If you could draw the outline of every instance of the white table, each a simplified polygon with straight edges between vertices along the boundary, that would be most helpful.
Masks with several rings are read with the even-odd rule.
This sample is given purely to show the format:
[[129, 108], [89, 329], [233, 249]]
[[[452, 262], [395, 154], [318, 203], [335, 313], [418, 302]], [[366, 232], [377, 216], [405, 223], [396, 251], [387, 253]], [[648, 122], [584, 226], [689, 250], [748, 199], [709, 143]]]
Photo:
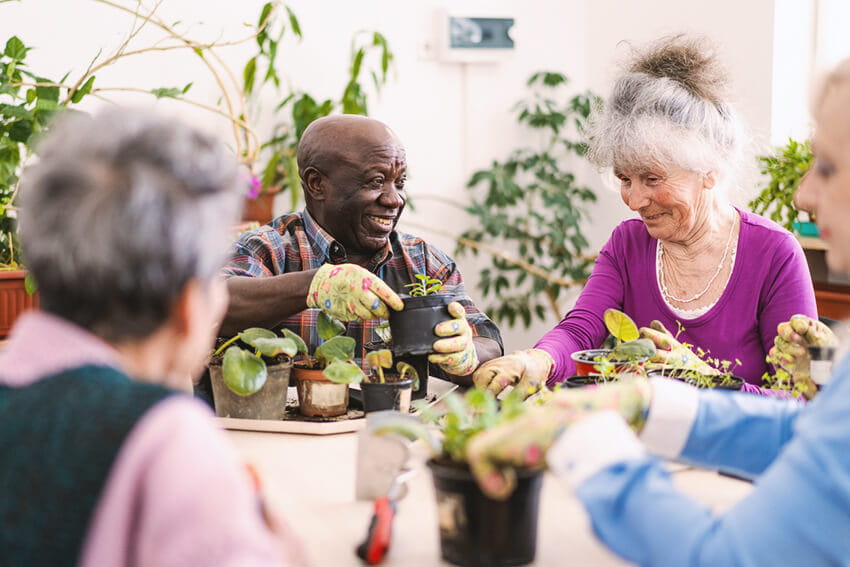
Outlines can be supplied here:
[[[268, 502], [281, 512], [304, 542], [311, 564], [317, 567], [334, 567], [363, 565], [353, 551], [364, 538], [372, 511], [372, 503], [354, 500], [357, 434], [351, 433], [325, 436], [229, 431], [229, 435], [245, 459], [256, 467], [262, 478]], [[581, 566], [614, 566], [627, 564], [602, 546], [592, 533], [587, 516], [579, 502], [547, 472], [542, 488], [536, 561], [531, 565], [540, 566], [572, 565]], [[411, 567], [441, 565], [433, 486], [428, 469], [421, 468], [409, 483], [409, 493], [398, 504], [390, 550], [383, 565]], [[716, 510], [725, 509], [751, 491], [751, 484], [709, 472], [688, 469], [679, 465], [673, 465], [675, 483], [681, 490]]]

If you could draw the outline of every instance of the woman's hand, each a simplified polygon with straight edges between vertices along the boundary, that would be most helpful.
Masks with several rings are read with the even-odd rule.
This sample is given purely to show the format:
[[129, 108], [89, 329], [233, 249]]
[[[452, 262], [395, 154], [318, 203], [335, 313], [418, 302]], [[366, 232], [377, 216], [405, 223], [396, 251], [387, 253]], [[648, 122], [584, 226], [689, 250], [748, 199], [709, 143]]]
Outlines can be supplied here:
[[810, 377], [810, 365], [811, 361], [807, 346], [830, 346], [836, 344], [836, 339], [829, 327], [817, 320], [801, 314], [793, 315], [789, 320], [778, 325], [774, 345], [770, 350], [767, 357], [767, 361], [788, 373], [794, 383], [803, 384], [802, 393], [808, 400], [815, 394], [816, 388]]
[[541, 388], [548, 378], [554, 365], [553, 359], [547, 352], [540, 349], [527, 349], [514, 352], [508, 355], [493, 359], [481, 365], [473, 375], [473, 381], [476, 387], [489, 389], [497, 395], [508, 386], [515, 386], [522, 394], [524, 399]]
[[653, 320], [648, 327], [640, 327], [638, 336], [652, 340], [656, 347], [656, 354], [648, 361], [654, 365], [670, 366], [675, 368], [694, 370], [700, 373], [709, 375], [718, 374], [718, 370], [712, 367], [698, 356], [687, 346], [678, 341], [659, 320]]

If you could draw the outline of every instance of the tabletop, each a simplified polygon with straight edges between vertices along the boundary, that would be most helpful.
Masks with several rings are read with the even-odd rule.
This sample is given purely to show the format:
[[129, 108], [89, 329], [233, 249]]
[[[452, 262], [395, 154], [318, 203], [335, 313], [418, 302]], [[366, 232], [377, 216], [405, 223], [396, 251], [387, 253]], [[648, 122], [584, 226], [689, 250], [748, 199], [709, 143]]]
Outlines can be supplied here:
[[[237, 431], [227, 432], [245, 460], [255, 466], [262, 479], [265, 496], [271, 505], [281, 512], [304, 543], [311, 564], [318, 567], [331, 566], [363, 565], [353, 551], [365, 536], [372, 511], [372, 502], [355, 501], [355, 475], [358, 434], [351, 433], [323, 436]], [[628, 564], [607, 550], [593, 535], [588, 518], [580, 503], [553, 475], [546, 473], [542, 487], [536, 561], [530, 565], [539, 566], [572, 565], [619, 566]], [[417, 472], [408, 483], [409, 491], [399, 503], [393, 529], [391, 548], [382, 565], [395, 566], [449, 565], [440, 561], [438, 529], [434, 491], [429, 473], [420, 461], [415, 468]], [[750, 492], [752, 484], [709, 472], [671, 463], [674, 482], [679, 489], [717, 511], [722, 511]]]

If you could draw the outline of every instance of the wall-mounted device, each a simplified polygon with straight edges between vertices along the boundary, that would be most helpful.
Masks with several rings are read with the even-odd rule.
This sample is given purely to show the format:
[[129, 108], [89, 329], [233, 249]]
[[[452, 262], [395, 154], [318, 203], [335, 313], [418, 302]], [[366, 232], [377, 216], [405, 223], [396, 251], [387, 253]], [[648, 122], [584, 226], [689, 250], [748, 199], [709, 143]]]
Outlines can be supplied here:
[[440, 59], [445, 61], [464, 62], [474, 62], [499, 61], [514, 50], [514, 41], [511, 35], [511, 30], [515, 22], [514, 18], [507, 17], [475, 16], [440, 11], [437, 16], [438, 20], [438, 43], [440, 47]]

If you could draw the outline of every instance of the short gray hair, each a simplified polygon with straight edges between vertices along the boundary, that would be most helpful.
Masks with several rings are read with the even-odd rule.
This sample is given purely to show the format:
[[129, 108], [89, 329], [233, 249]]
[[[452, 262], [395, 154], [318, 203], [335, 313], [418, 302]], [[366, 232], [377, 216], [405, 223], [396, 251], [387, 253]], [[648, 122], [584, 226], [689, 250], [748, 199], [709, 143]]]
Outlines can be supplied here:
[[687, 170], [702, 172], [715, 171], [721, 179], [729, 176], [742, 164], [744, 129], [742, 123], [726, 96], [728, 78], [711, 45], [704, 38], [680, 36], [661, 39], [636, 55], [627, 68], [615, 81], [610, 98], [592, 112], [587, 133], [589, 141], [589, 159], [601, 167], [624, 169], [675, 165]]
[[139, 110], [114, 109], [93, 117], [76, 113], [61, 118], [39, 147], [39, 161], [22, 176], [20, 224], [23, 254], [27, 266], [37, 282], [43, 309], [72, 321], [110, 342], [148, 337], [166, 321], [189, 280], [208, 282], [218, 273], [227, 255], [233, 227], [240, 211], [245, 179], [241, 179], [234, 158], [214, 139], [186, 125]]

